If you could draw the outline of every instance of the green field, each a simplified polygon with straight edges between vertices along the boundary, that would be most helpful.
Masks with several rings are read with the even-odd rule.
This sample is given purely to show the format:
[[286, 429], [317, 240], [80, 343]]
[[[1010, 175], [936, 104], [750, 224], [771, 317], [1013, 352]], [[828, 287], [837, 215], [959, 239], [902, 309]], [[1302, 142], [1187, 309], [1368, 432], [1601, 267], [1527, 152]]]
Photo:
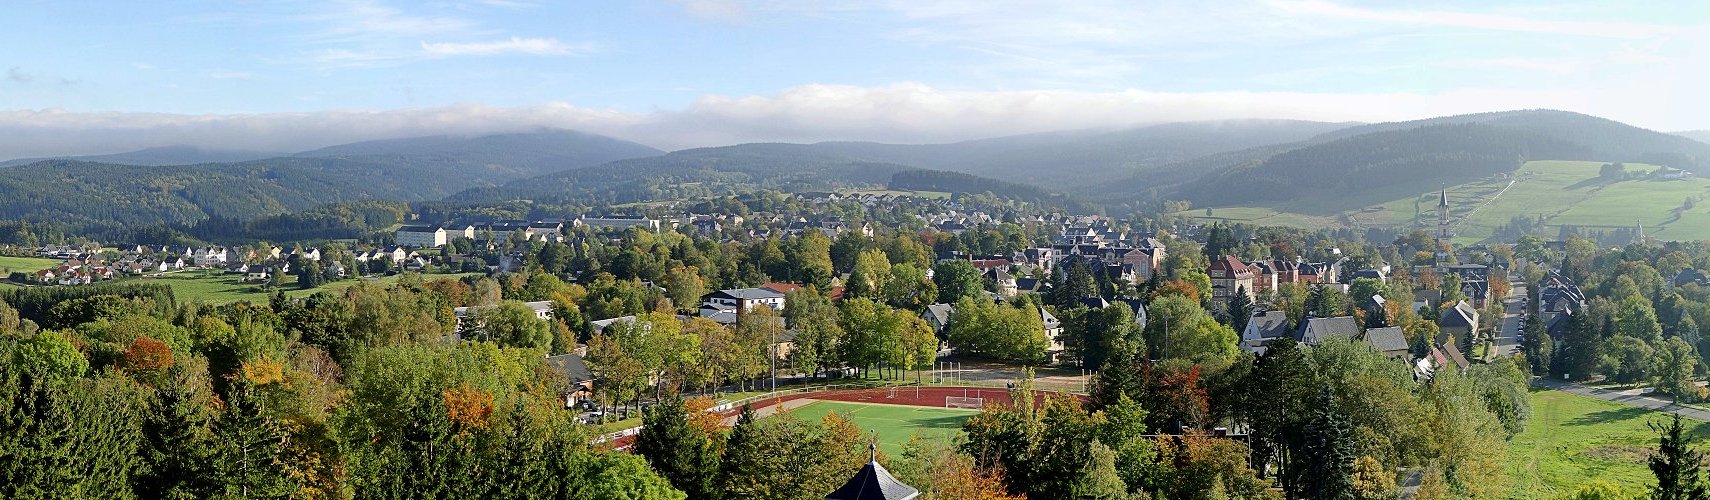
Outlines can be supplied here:
[[28, 257], [16, 257], [0, 256], [0, 279], [13, 272], [17, 272], [30, 273], [57, 265], [60, 261], [51, 259]]
[[809, 421], [817, 421], [832, 411], [851, 421], [866, 432], [877, 432], [880, 449], [890, 457], [900, 457], [904, 446], [914, 434], [930, 438], [950, 439], [960, 434], [963, 422], [979, 411], [974, 410], [830, 401], [817, 401], [808, 405], [789, 411], [790, 415]]
[[[1546, 498], [1573, 491], [1582, 484], [1594, 480], [1603, 479], [1629, 485], [1646, 485], [1656, 482], [1646, 466], [1647, 455], [1657, 445], [1657, 434], [1647, 427], [1647, 422], [1666, 420], [1667, 414], [1557, 391], [1533, 391], [1531, 395], [1533, 416], [1526, 429], [1509, 442], [1509, 474], [1513, 484], [1508, 493], [1511, 498]], [[1689, 421], [1688, 425], [1701, 448], [1710, 437], [1710, 427], [1701, 422]]]
[[[1710, 239], [1710, 203], [1710, 179], [1697, 178], [1682, 180], [1641, 179], [1610, 182], [1599, 179], [1598, 174], [1603, 162], [1581, 161], [1534, 161], [1524, 164], [1511, 176], [1474, 179], [1447, 188], [1456, 243], [1469, 244], [1484, 240], [1517, 215], [1545, 219], [1545, 235], [1553, 238], [1555, 229], [1567, 225], [1598, 229], [1629, 228], [1642, 222], [1648, 236], [1666, 240], [1691, 240]], [[1222, 221], [1309, 228], [1344, 226], [1435, 229], [1438, 194], [1437, 190], [1374, 203], [1364, 208], [1335, 214], [1307, 215], [1298, 212], [1316, 213], [1307, 201], [1297, 201], [1275, 207], [1211, 207], [1211, 217], [1200, 207], [1178, 214], [1204, 221]], [[1658, 166], [1628, 163], [1629, 172], [1650, 172]], [[1675, 213], [1689, 198], [1694, 200], [1695, 207]]]

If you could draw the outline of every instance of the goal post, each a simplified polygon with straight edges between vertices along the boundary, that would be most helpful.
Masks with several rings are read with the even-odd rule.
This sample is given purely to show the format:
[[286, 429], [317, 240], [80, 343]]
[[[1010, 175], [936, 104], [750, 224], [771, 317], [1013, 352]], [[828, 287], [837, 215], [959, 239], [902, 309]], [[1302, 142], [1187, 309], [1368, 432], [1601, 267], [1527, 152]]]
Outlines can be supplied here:
[[945, 408], [983, 409], [984, 405], [984, 397], [945, 396]]

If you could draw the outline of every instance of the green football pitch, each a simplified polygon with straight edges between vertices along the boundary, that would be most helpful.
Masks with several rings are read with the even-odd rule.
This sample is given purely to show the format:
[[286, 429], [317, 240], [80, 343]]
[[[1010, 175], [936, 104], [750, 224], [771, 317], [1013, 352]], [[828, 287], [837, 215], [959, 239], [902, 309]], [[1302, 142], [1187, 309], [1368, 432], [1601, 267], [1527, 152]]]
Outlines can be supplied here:
[[975, 410], [832, 401], [817, 401], [789, 412], [790, 416], [816, 422], [832, 411], [849, 420], [867, 432], [877, 432], [880, 450], [890, 457], [901, 457], [903, 446], [917, 433], [925, 438], [949, 440], [961, 434], [963, 422], [979, 411]]

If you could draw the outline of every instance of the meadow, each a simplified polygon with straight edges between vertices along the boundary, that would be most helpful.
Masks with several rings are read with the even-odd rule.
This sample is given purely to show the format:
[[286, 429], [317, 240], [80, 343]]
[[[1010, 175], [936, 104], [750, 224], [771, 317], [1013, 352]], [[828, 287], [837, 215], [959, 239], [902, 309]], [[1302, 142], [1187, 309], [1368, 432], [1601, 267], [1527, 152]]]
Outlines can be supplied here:
[[[1599, 179], [1599, 170], [1604, 162], [1580, 161], [1531, 161], [1523, 165], [1510, 177], [1478, 179], [1446, 187], [1456, 243], [1471, 244], [1485, 240], [1516, 216], [1544, 219], [1544, 236], [1553, 237], [1561, 225], [1598, 229], [1630, 228], [1643, 223], [1647, 236], [1665, 240], [1691, 240], [1710, 239], [1710, 205], [1701, 202], [1710, 201], [1710, 179], [1665, 180], [1645, 178], [1615, 181]], [[1212, 207], [1210, 216], [1203, 207], [1177, 213], [1204, 222], [1221, 221], [1308, 228], [1351, 226], [1436, 229], [1437, 190], [1375, 203], [1363, 209], [1329, 216], [1314, 215], [1306, 200], [1272, 207]], [[1658, 166], [1628, 163], [1629, 172], [1651, 172]], [[1692, 199], [1692, 208], [1682, 209]]]
[[902, 457], [903, 447], [917, 433], [926, 438], [948, 440], [960, 435], [963, 422], [979, 411], [974, 410], [832, 401], [817, 401], [788, 412], [792, 416], [812, 422], [817, 422], [827, 414], [833, 412], [849, 420], [866, 432], [876, 432], [880, 450], [890, 457]]
[[29, 273], [56, 266], [60, 262], [52, 259], [29, 257], [20, 257], [0, 256], [0, 278], [15, 272]]
[[[1512, 482], [1507, 494], [1511, 498], [1548, 498], [1572, 492], [1585, 483], [1599, 479], [1627, 485], [1650, 485], [1656, 482], [1646, 464], [1649, 454], [1657, 445], [1657, 433], [1647, 427], [1648, 423], [1665, 421], [1668, 414], [1558, 391], [1537, 390], [1531, 393], [1533, 415], [1525, 430], [1509, 441], [1508, 475]], [[1698, 421], [1684, 420], [1700, 448], [1710, 438], [1710, 425]]]

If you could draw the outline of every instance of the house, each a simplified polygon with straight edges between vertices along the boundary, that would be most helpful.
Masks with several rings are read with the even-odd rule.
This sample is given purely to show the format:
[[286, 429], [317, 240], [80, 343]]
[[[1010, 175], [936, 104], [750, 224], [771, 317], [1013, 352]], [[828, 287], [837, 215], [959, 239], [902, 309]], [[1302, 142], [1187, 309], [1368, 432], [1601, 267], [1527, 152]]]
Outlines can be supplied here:
[[949, 323], [954, 310], [954, 305], [946, 303], [930, 304], [922, 314], [923, 318], [936, 332], [942, 333]]
[[1696, 284], [1700, 286], [1710, 286], [1710, 277], [1707, 277], [1704, 273], [1692, 268], [1687, 268], [1680, 271], [1672, 280], [1673, 286], [1685, 286], [1689, 284]]
[[274, 268], [273, 267], [259, 264], [245, 266], [243, 281], [248, 282], [264, 282], [270, 279]]
[[1333, 338], [1352, 340], [1358, 339], [1361, 334], [1360, 324], [1353, 316], [1342, 316], [1330, 318], [1309, 318], [1303, 321], [1295, 336], [1295, 340], [1303, 344], [1314, 345]]
[[193, 254], [190, 256], [195, 265], [206, 267], [216, 267], [227, 263], [229, 259], [229, 251], [223, 247], [204, 247], [199, 249], [194, 250]]
[[1231, 256], [1226, 255], [1213, 260], [1208, 267], [1207, 272], [1211, 280], [1213, 294], [1212, 298], [1213, 306], [1219, 310], [1227, 308], [1229, 302], [1235, 293], [1244, 293], [1250, 301], [1256, 298], [1254, 281], [1258, 274], [1257, 270], [1251, 266]]
[[405, 225], [394, 232], [394, 240], [397, 245], [415, 248], [435, 248], [445, 246], [448, 241], [448, 234], [444, 228], [440, 227], [420, 225]]
[[578, 227], [585, 226], [595, 230], [606, 229], [626, 229], [632, 227], [636, 227], [652, 231], [658, 231], [662, 223], [656, 219], [651, 219], [640, 216], [623, 216], [594, 217], [582, 217], [575, 220], [572, 224]]
[[992, 268], [984, 273], [984, 278], [994, 283], [1000, 296], [1007, 298], [1011, 298], [1017, 295], [1019, 288], [1018, 281], [1003, 268]]
[[1063, 328], [1060, 320], [1043, 308], [1039, 308], [1038, 311], [1041, 317], [1043, 329], [1048, 343], [1046, 354], [1046, 362], [1050, 364], [1062, 363], [1067, 361], [1063, 355], [1066, 349], [1062, 337]]
[[592, 397], [594, 388], [594, 377], [582, 356], [575, 353], [568, 353], [545, 358], [547, 366], [565, 375], [569, 383], [569, 388], [564, 395], [566, 408], [570, 408]]
[[1459, 301], [1454, 306], [1444, 310], [1438, 322], [1440, 334], [1451, 335], [1456, 339], [1462, 339], [1477, 332], [1479, 328], [1479, 313], [1473, 306], [1465, 301]]
[[1267, 310], [1265, 311], [1256, 311], [1250, 319], [1242, 333], [1241, 346], [1243, 350], [1256, 354], [1263, 354], [1264, 346], [1275, 339], [1291, 335], [1288, 319], [1285, 312], [1280, 310]]
[[591, 334], [601, 334], [605, 329], [618, 322], [631, 323], [637, 319], [636, 316], [630, 315], [628, 316], [590, 321], [589, 324]]
[[737, 307], [748, 311], [757, 305], [765, 305], [779, 311], [783, 310], [785, 303], [785, 294], [774, 290], [762, 287], [757, 288], [730, 289], [715, 291], [703, 297], [703, 301], [714, 304]]
[[1409, 347], [1403, 331], [1400, 327], [1385, 327], [1367, 330], [1363, 340], [1370, 348], [1392, 359], [1405, 361], [1410, 358]]

